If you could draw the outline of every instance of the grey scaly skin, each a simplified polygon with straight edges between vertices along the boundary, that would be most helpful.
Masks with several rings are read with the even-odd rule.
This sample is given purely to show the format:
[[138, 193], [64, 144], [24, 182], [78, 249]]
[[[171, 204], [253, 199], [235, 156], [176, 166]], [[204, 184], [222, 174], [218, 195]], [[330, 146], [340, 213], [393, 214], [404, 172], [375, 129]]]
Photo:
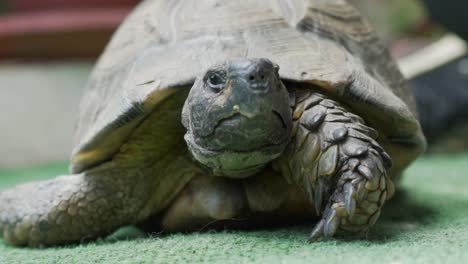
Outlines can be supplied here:
[[393, 195], [394, 189], [392, 180], [388, 177], [386, 172], [392, 165], [391, 159], [375, 140], [378, 134], [375, 130], [367, 126], [362, 118], [348, 111], [345, 107], [321, 94], [306, 90], [298, 89], [298, 93], [301, 97], [296, 107], [294, 126], [296, 131], [294, 139], [278, 163], [278, 167], [285, 174], [287, 179], [299, 185], [307, 193], [310, 200], [315, 205], [316, 213], [322, 218], [313, 230], [310, 239], [312, 241], [333, 237], [336, 233], [364, 233], [375, 223], [386, 200]]
[[[311, 240], [329, 238], [340, 232], [364, 232], [375, 223], [386, 200], [392, 193], [392, 184], [385, 171], [391, 166], [390, 158], [375, 140], [377, 132], [364, 124], [363, 119], [351, 113], [343, 105], [312, 89], [302, 89], [300, 85], [281, 82], [278, 73], [278, 66], [265, 59], [234, 59], [213, 67], [196, 80], [187, 98], [185, 91], [181, 91], [160, 105], [160, 109], [142, 123], [129, 140], [110, 161], [80, 174], [60, 177], [52, 180], [19, 186], [0, 194], [0, 228], [6, 241], [13, 245], [45, 246], [71, 243], [107, 234], [125, 224], [136, 224], [160, 213], [163, 230], [180, 231], [204, 226], [215, 220], [256, 215], [260, 212], [265, 214], [282, 212], [284, 219], [288, 219], [288, 212], [299, 211], [302, 216], [311, 216], [311, 207], [322, 220], [317, 223], [311, 235]], [[172, 141], [158, 140], [171, 131], [179, 136]], [[180, 117], [183, 103], [186, 97], [181, 121], [171, 122]], [[294, 196], [295, 190], [302, 190], [304, 195]], [[180, 122], [185, 126], [186, 130], [184, 138]], [[190, 159], [187, 151], [192, 154], [194, 161]]]
[[[111, 171], [112, 175], [91, 175], [92, 173], [64, 176], [44, 182], [21, 185], [11, 190], [2, 193], [0, 203], [1, 217], [0, 221], [4, 230], [4, 238], [8, 243], [18, 246], [28, 245], [34, 247], [39, 247], [44, 245], [61, 244], [95, 238], [96, 236], [108, 234], [120, 226], [135, 222], [138, 210], [143, 206], [142, 202], [148, 199], [149, 193], [140, 186], [133, 184], [133, 180], [143, 182], [147, 181], [143, 176], [132, 179], [128, 177], [121, 177], [117, 171]], [[130, 195], [132, 192], [139, 195]]]

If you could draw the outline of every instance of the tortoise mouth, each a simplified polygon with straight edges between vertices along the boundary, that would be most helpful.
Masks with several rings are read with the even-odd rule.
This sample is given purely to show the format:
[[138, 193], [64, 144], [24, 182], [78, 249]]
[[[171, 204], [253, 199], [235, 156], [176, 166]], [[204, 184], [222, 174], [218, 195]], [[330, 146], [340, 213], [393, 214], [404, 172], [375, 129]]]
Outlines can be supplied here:
[[[247, 122], [251, 115], [247, 115], [242, 113], [235, 113], [230, 116], [223, 118], [218, 121], [214, 127], [213, 132], [205, 137], [208, 137], [214, 134], [214, 133], [220, 126], [225, 125], [228, 123], [228, 125], [241, 126], [243, 122]], [[282, 128], [286, 133], [288, 129], [287, 123], [279, 112], [275, 110], [272, 110], [273, 117], [274, 121], [272, 122], [276, 122], [281, 125]]]
[[192, 133], [188, 132], [184, 137], [190, 152], [195, 159], [206, 167], [210, 168], [215, 176], [223, 176], [236, 179], [246, 178], [255, 174], [262, 170], [266, 164], [279, 157], [289, 143], [289, 138], [283, 142], [276, 144], [272, 144], [249, 150], [239, 151], [228, 149], [212, 150], [198, 144], [194, 138]]
[[281, 114], [281, 113], [275, 110], [272, 110], [272, 113], [275, 118], [276, 116], [277, 122], [278, 120], [281, 124], [284, 131], [287, 131], [288, 130], [288, 126], [286, 121]]
[[201, 149], [206, 153], [213, 156], [220, 155], [227, 152], [232, 153], [242, 153], [265, 152], [269, 152], [274, 149], [281, 148], [289, 143], [291, 137], [286, 137], [281, 141], [277, 143], [267, 143], [263, 145], [256, 147], [252, 147], [240, 150], [235, 148], [224, 147], [216, 148], [211, 148], [208, 146], [200, 144], [200, 140], [194, 137], [193, 133], [186, 133], [185, 138], [187, 143], [199, 149]]
[[290, 131], [286, 122], [279, 112], [273, 110], [270, 113], [258, 115], [252, 115], [241, 113], [234, 113], [227, 117], [223, 118], [216, 122], [210, 134], [204, 136], [198, 135], [193, 135], [194, 142], [200, 147], [211, 151], [218, 152], [228, 151], [235, 152], [251, 152], [280, 145], [289, 140]]
[[218, 128], [226, 125], [229, 126], [238, 126], [244, 121], [242, 120], [248, 118], [240, 113], [236, 113], [227, 117], [220, 119], [216, 124], [213, 129], [212, 133], [204, 137], [211, 137], [215, 133]]

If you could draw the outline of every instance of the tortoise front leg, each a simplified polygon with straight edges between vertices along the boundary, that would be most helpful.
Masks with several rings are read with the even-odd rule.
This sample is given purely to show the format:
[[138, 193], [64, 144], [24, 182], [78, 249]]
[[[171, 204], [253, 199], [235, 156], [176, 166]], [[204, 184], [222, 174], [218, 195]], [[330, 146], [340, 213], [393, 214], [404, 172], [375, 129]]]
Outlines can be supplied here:
[[[104, 165], [98, 169], [80, 174], [63, 176], [51, 180], [21, 185], [0, 194], [0, 229], [6, 242], [12, 245], [37, 247], [75, 243], [85, 240], [90, 240], [100, 236], [106, 235], [124, 225], [136, 223], [164, 208], [177, 194], [193, 175], [184, 169], [179, 173], [169, 173], [165, 175], [156, 175], [136, 169], [114, 167], [111, 163]], [[176, 162], [175, 166], [180, 168], [181, 164]]]
[[351, 113], [337, 103], [317, 93], [302, 98], [307, 98], [297, 105], [295, 115], [295, 136], [292, 143], [278, 163], [280, 169], [289, 181], [298, 185], [306, 192], [310, 200], [315, 206], [317, 215], [322, 218], [315, 227], [309, 239], [313, 241], [320, 239], [333, 237], [336, 233], [361, 233], [366, 231], [376, 222], [383, 204], [393, 194], [393, 184], [386, 171], [391, 165], [390, 158], [375, 140], [377, 132], [364, 124], [361, 118]]
[[132, 177], [125, 175], [96, 175], [92, 173], [82, 173], [82, 174], [62, 176], [51, 180], [21, 185], [0, 194], [0, 224], [3, 228], [3, 238], [10, 244], [17, 246], [23, 246], [27, 245], [33, 247], [71, 243], [107, 234], [119, 227], [136, 221], [139, 209], [143, 207], [144, 202], [148, 200], [150, 194], [149, 190], [145, 190], [142, 185], [133, 185], [134, 182], [145, 182], [144, 175]]

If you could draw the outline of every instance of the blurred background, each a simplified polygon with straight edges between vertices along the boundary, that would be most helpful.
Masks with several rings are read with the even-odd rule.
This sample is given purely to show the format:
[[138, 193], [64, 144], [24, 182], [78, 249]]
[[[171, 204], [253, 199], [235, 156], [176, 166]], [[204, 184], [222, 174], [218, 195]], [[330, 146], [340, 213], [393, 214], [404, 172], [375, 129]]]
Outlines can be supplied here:
[[[116, 28], [138, 1], [132, 0], [0, 0], [0, 121], [0, 169], [29, 166], [67, 160], [71, 150], [73, 129], [80, 97], [93, 64]], [[468, 148], [468, 59], [466, 55], [466, 46], [462, 38], [468, 39], [468, 20], [464, 18], [468, 12], [468, 2], [456, 0], [429, 0], [425, 1], [407, 0], [349, 0], [359, 8], [376, 28], [395, 58], [399, 59], [403, 71], [411, 80], [411, 86], [416, 96], [424, 130], [431, 145], [429, 152], [461, 152]]]

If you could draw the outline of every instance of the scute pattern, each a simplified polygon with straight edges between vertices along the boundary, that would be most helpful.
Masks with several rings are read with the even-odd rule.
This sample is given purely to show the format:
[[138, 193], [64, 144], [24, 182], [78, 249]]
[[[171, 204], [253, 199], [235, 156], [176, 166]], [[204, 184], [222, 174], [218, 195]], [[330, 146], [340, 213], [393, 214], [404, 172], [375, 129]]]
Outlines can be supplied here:
[[390, 55], [387, 48], [379, 38], [377, 34], [371, 26], [354, 7], [344, 0], [309, 0], [306, 9], [306, 16], [295, 25], [299, 30], [305, 33], [312, 32], [324, 37], [338, 42], [352, 54], [356, 54], [361, 60], [367, 71], [375, 78], [393, 90], [397, 96], [405, 102], [410, 107], [412, 112], [416, 114], [413, 98], [408, 96], [408, 85]]
[[189, 85], [208, 67], [234, 57], [265, 57], [280, 65], [280, 76], [286, 80], [316, 85], [324, 91], [334, 94], [339, 101], [345, 101], [372, 126], [379, 130], [384, 127], [388, 134], [382, 134], [382, 145], [396, 145], [388, 150], [392, 156], [403, 150], [408, 153], [404, 158], [397, 159], [394, 174], [398, 173], [424, 149], [424, 139], [415, 115], [414, 103], [406, 84], [386, 49], [379, 41], [374, 31], [353, 7], [343, 0], [251, 0], [239, 1], [217, 0], [200, 2], [195, 0], [177, 1], [149, 0], [142, 2], [123, 24], [100, 59], [92, 75], [81, 105], [71, 163], [72, 173], [79, 173], [112, 157], [138, 123], [150, 113], [160, 101], [161, 93], [176, 87]]

